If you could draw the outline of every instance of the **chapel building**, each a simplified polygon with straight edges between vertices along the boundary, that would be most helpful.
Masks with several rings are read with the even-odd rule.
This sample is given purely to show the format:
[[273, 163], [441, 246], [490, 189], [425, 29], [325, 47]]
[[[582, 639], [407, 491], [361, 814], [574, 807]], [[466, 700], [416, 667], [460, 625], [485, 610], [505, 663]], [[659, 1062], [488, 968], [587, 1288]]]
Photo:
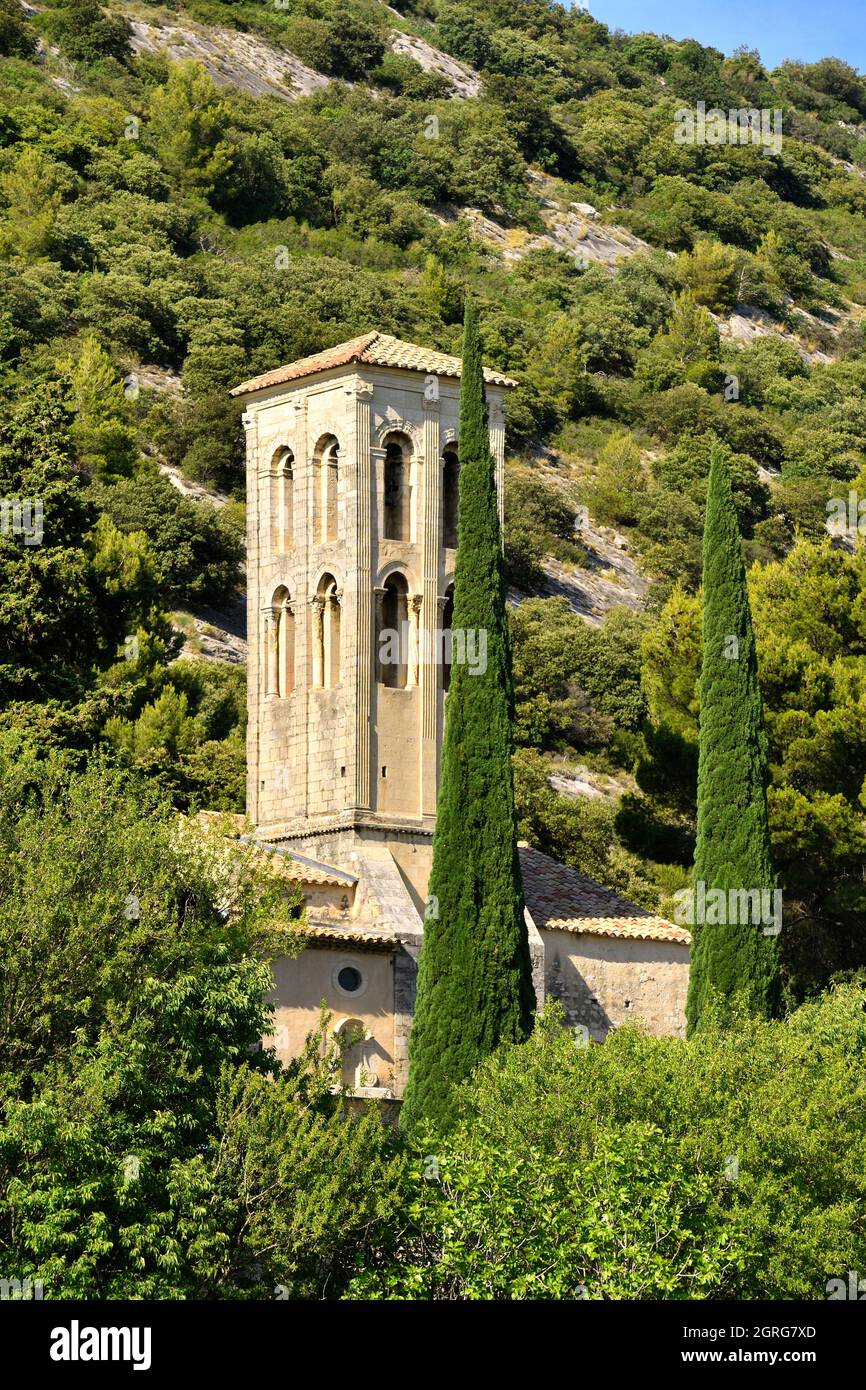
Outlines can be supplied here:
[[[298, 1054], [325, 1001], [335, 1030], [355, 1039], [344, 1055], [345, 1080], [357, 1094], [400, 1099], [405, 1082], [408, 1038], [425, 917], [436, 909], [427, 896], [451, 652], [451, 615], [458, 521], [460, 359], [373, 332], [241, 384], [231, 394], [243, 402], [247, 461], [248, 671], [247, 813], [260, 843], [305, 894], [306, 944], [299, 957], [274, 964], [275, 1046], [284, 1061]], [[610, 1028], [638, 1017], [654, 1032], [683, 1035], [690, 937], [686, 930], [653, 916], [536, 850], [520, 846], [536, 998], [558, 997], [572, 1026], [600, 1042]], [[502, 517], [506, 397], [515, 382], [485, 368], [491, 448]]]

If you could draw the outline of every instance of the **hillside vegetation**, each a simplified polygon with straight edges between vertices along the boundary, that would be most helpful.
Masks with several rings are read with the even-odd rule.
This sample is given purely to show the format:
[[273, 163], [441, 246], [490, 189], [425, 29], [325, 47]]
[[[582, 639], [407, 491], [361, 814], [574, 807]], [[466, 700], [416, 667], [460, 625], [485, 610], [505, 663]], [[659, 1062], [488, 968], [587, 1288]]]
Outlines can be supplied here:
[[[195, 653], [201, 613], [231, 607], [243, 582], [243, 428], [226, 389], [246, 377], [374, 328], [455, 353], [467, 293], [479, 304], [485, 360], [520, 380], [510, 408], [507, 559], [512, 587], [517, 696], [517, 793], [524, 835], [550, 852], [662, 911], [689, 876], [694, 838], [701, 533], [711, 446], [720, 443], [730, 468], [745, 547], [772, 764], [771, 835], [786, 898], [785, 979], [798, 996], [866, 958], [863, 920], [866, 865], [866, 626], [856, 500], [866, 487], [866, 81], [839, 57], [767, 71], [753, 50], [726, 55], [691, 40], [613, 33], [585, 13], [537, 0], [403, 0], [282, 0], [278, 3], [98, 4], [93, 0], [24, 7], [0, 0], [0, 498], [43, 500], [41, 543], [6, 518], [0, 530], [0, 738], [80, 764], [94, 750], [155, 780], [180, 808], [243, 809], [244, 670]], [[678, 111], [706, 107], [781, 110], [781, 145], [678, 143]], [[827, 536], [828, 502], [854, 493], [854, 529]]]

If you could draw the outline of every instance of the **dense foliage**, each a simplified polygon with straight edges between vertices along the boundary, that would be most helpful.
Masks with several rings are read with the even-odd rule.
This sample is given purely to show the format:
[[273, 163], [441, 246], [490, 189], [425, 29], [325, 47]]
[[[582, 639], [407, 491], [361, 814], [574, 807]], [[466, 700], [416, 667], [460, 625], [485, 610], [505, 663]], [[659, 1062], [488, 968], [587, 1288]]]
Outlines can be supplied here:
[[648, 1298], [824, 1299], [831, 1279], [863, 1266], [864, 1250], [862, 1139], [866, 1100], [862, 1075], [866, 1022], [862, 983], [837, 990], [800, 1009], [783, 1023], [742, 1016], [710, 1018], [690, 1042], [650, 1037], [625, 1027], [600, 1046], [580, 1044], [552, 1008], [527, 1045], [501, 1048], [463, 1092], [458, 1125], [446, 1137], [429, 1131], [414, 1142], [388, 1244], [367, 1254], [350, 1294], [367, 1298], [507, 1299]]

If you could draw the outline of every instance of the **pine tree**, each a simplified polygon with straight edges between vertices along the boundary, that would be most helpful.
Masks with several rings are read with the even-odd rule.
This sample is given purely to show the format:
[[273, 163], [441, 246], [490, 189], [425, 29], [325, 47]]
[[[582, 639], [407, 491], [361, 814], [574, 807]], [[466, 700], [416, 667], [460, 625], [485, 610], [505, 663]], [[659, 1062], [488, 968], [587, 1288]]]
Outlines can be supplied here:
[[[712, 990], [728, 997], [742, 991], [754, 1013], [769, 1016], [777, 1006], [779, 993], [778, 940], [764, 930], [767, 921], [754, 921], [754, 906], [745, 911], [745, 891], [771, 892], [775, 889], [767, 811], [768, 757], [757, 671], [755, 645], [738, 524], [724, 452], [712, 450], [704, 535], [703, 603], [703, 656], [700, 689], [698, 812], [694, 878], [697, 911], [706, 919], [694, 923], [687, 1015], [690, 1031], [697, 1029]], [[725, 894], [725, 908], [720, 910], [721, 894]]]
[[[505, 602], [506, 591], [493, 461], [491, 456], [476, 311], [466, 306], [460, 408], [459, 532], [455, 573], [453, 625], [455, 657], [447, 701], [440, 787], [424, 940], [419, 967], [417, 1004], [409, 1044], [409, 1078], [400, 1120], [405, 1129], [423, 1118], [448, 1123], [452, 1088], [502, 1041], [524, 1041], [531, 1028], [534, 999], [520, 870], [516, 845], [516, 819], [511, 766], [513, 701], [510, 644]], [[486, 665], [457, 660], [463, 633], [480, 643], [486, 640]]]

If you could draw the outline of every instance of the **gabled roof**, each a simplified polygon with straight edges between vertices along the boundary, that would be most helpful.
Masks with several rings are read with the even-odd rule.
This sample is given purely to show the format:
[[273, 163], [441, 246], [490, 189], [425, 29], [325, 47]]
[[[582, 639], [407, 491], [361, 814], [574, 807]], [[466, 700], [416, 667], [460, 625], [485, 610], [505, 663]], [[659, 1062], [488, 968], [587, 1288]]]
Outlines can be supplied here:
[[[377, 331], [372, 331], [356, 338], [251, 379], [232, 389], [229, 394], [234, 397], [249, 395], [266, 388], [298, 380], [337, 367], [354, 363], [408, 369], [428, 374], [460, 378], [462, 363], [459, 357], [411, 344]], [[483, 368], [486, 383], [513, 388], [518, 383], [494, 369]]]
[[663, 941], [688, 945], [692, 939], [688, 931], [652, 914], [537, 850], [521, 844], [518, 849], [523, 879], [525, 902], [538, 929], [561, 930], [579, 934], [627, 939]]

